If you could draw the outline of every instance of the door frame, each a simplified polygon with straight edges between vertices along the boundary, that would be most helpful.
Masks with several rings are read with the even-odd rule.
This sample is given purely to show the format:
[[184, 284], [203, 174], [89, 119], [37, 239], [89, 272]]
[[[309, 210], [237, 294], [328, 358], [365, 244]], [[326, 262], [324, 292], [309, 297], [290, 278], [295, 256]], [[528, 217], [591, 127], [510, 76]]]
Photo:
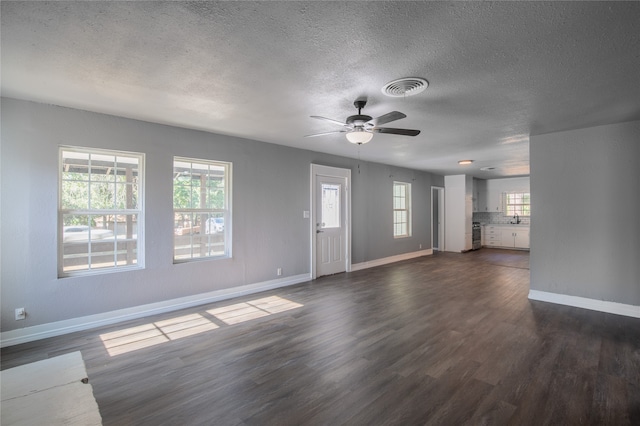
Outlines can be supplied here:
[[311, 245], [310, 250], [310, 261], [311, 279], [317, 279], [316, 253], [317, 249], [317, 239], [316, 226], [317, 222], [316, 205], [316, 180], [317, 176], [322, 176], [338, 178], [342, 179], [344, 183], [345, 195], [345, 236], [344, 240], [345, 266], [346, 273], [351, 271], [351, 169], [346, 169], [321, 165], [312, 163], [310, 170], [310, 205], [311, 219], [309, 228]]
[[431, 244], [432, 250], [436, 250], [434, 243], [435, 240], [434, 235], [433, 219], [434, 209], [434, 193], [438, 198], [438, 213], [437, 211], [439, 222], [438, 229], [434, 231], [438, 232], [438, 244], [437, 251], [441, 252], [445, 251], [445, 244], [444, 246], [445, 237], [444, 233], [445, 227], [445, 205], [444, 194], [445, 188], [438, 186], [431, 186], [431, 214], [432, 212], [431, 221]]

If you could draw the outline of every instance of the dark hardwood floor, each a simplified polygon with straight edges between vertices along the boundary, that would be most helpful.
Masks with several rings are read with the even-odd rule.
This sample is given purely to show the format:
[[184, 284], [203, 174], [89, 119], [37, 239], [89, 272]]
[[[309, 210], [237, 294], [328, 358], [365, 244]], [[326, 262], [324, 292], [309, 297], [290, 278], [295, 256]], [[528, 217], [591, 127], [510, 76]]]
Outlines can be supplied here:
[[484, 249], [464, 254], [443, 253], [356, 272], [326, 277], [307, 283], [260, 294], [2, 349], [2, 369], [78, 350], [82, 352], [104, 425], [506, 425], [640, 425], [640, 319], [527, 300], [529, 287], [528, 252]]

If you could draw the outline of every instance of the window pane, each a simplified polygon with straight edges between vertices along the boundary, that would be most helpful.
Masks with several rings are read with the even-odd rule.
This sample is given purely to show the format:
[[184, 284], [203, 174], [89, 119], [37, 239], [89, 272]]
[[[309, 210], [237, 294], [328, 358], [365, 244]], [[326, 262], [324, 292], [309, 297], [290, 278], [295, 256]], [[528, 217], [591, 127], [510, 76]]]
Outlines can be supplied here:
[[136, 174], [140, 163], [138, 157], [128, 156], [119, 155], [115, 157], [119, 168], [122, 167], [130, 168], [136, 172]]
[[117, 209], [137, 209], [137, 187], [132, 184], [120, 184], [116, 184], [115, 200]]
[[224, 191], [224, 179], [218, 178], [212, 178], [207, 183], [207, 198], [206, 207], [212, 209], [224, 209], [225, 196]]
[[209, 214], [206, 220], [205, 225], [205, 234], [219, 234], [224, 233], [224, 218], [222, 214]]
[[[92, 226], [91, 221], [91, 217], [87, 215], [81, 215], [67, 214], [63, 216], [63, 241], [65, 242], [78, 239], [77, 237], [80, 232], [88, 232], [88, 228]], [[95, 222], [93, 225], [95, 226]]]
[[190, 187], [189, 182], [182, 177], [177, 177], [174, 181], [173, 204], [174, 208], [191, 208], [191, 191]]
[[115, 191], [114, 184], [110, 183], [96, 182], [92, 182], [90, 187], [91, 189], [89, 208], [92, 209], [112, 209], [116, 206], [114, 204], [114, 199]]
[[200, 203], [201, 198], [200, 177], [193, 177], [190, 183], [191, 185], [191, 197], [190, 208], [199, 208], [203, 207]]
[[87, 182], [79, 181], [62, 181], [61, 207], [64, 209], [74, 210], [88, 209], [89, 198], [88, 197], [88, 189], [89, 185]]
[[320, 223], [321, 221], [321, 228], [340, 228], [340, 198], [341, 184], [329, 184], [323, 183], [321, 188], [322, 192], [322, 209]]
[[89, 160], [89, 154], [64, 151], [62, 154], [62, 173], [61, 178], [64, 180], [83, 180], [88, 181], [89, 167], [88, 168]]
[[88, 263], [89, 244], [87, 239], [83, 242], [67, 243], [63, 244], [63, 251], [62, 268], [64, 272], [68, 272], [88, 269], [89, 261]]
[[198, 224], [198, 215], [193, 212], [187, 212], [183, 213], [175, 213], [175, 218], [174, 235], [189, 235], [195, 233], [199, 233], [200, 230]]
[[137, 241], [117, 241], [117, 266], [133, 265], [137, 263]]
[[91, 241], [90, 245], [89, 268], [94, 269], [111, 268], [115, 266], [115, 260], [114, 256], [115, 252], [115, 241], [112, 237], [109, 241], [104, 241], [98, 240], [95, 242]]
[[100, 268], [114, 266], [114, 233], [104, 216], [90, 215], [64, 215], [63, 222], [67, 224], [63, 228], [63, 268], [64, 272]]
[[91, 180], [94, 182], [113, 182], [116, 180], [115, 177], [116, 169], [113, 167], [107, 167], [100, 169], [92, 163], [92, 171]]
[[130, 214], [126, 215], [117, 215], [114, 220], [113, 216], [108, 216], [110, 220], [108, 227], [113, 230], [118, 240], [131, 239], [137, 239], [138, 231], [138, 214]]

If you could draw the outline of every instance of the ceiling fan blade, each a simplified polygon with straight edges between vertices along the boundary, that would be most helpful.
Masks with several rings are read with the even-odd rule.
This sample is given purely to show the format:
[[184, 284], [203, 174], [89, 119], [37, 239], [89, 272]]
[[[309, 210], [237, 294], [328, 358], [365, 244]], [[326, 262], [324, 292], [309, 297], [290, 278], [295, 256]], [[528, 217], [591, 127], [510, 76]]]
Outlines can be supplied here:
[[420, 134], [420, 130], [403, 129], [391, 128], [373, 128], [372, 131], [378, 133], [382, 133], [393, 134], [409, 136], [416, 136]]
[[341, 130], [337, 131], [333, 131], [320, 133], [308, 135], [303, 136], [305, 137], [313, 137], [327, 135], [333, 134], [344, 133], [348, 132], [348, 130]]
[[376, 118], [372, 119], [366, 123], [371, 125], [376, 126], [388, 123], [397, 120], [401, 119], [406, 117], [406, 115], [400, 112], [396, 111], [391, 111], [393, 112], [388, 113]]
[[342, 126], [347, 126], [347, 124], [339, 121], [324, 117], [318, 116], [309, 116], [312, 118], [318, 119], [331, 122], [332, 123]]

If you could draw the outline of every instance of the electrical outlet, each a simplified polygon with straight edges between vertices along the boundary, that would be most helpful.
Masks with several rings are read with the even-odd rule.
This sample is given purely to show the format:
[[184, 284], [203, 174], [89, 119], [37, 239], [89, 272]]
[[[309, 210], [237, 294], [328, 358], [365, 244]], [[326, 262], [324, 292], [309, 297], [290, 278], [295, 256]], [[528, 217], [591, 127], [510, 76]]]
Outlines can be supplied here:
[[419, 244], [419, 249], [422, 249], [422, 244]]
[[282, 274], [282, 268], [277, 268], [277, 276], [281, 276]]
[[26, 317], [26, 313], [25, 308], [18, 308], [16, 309], [15, 310], [15, 320], [24, 320]]

